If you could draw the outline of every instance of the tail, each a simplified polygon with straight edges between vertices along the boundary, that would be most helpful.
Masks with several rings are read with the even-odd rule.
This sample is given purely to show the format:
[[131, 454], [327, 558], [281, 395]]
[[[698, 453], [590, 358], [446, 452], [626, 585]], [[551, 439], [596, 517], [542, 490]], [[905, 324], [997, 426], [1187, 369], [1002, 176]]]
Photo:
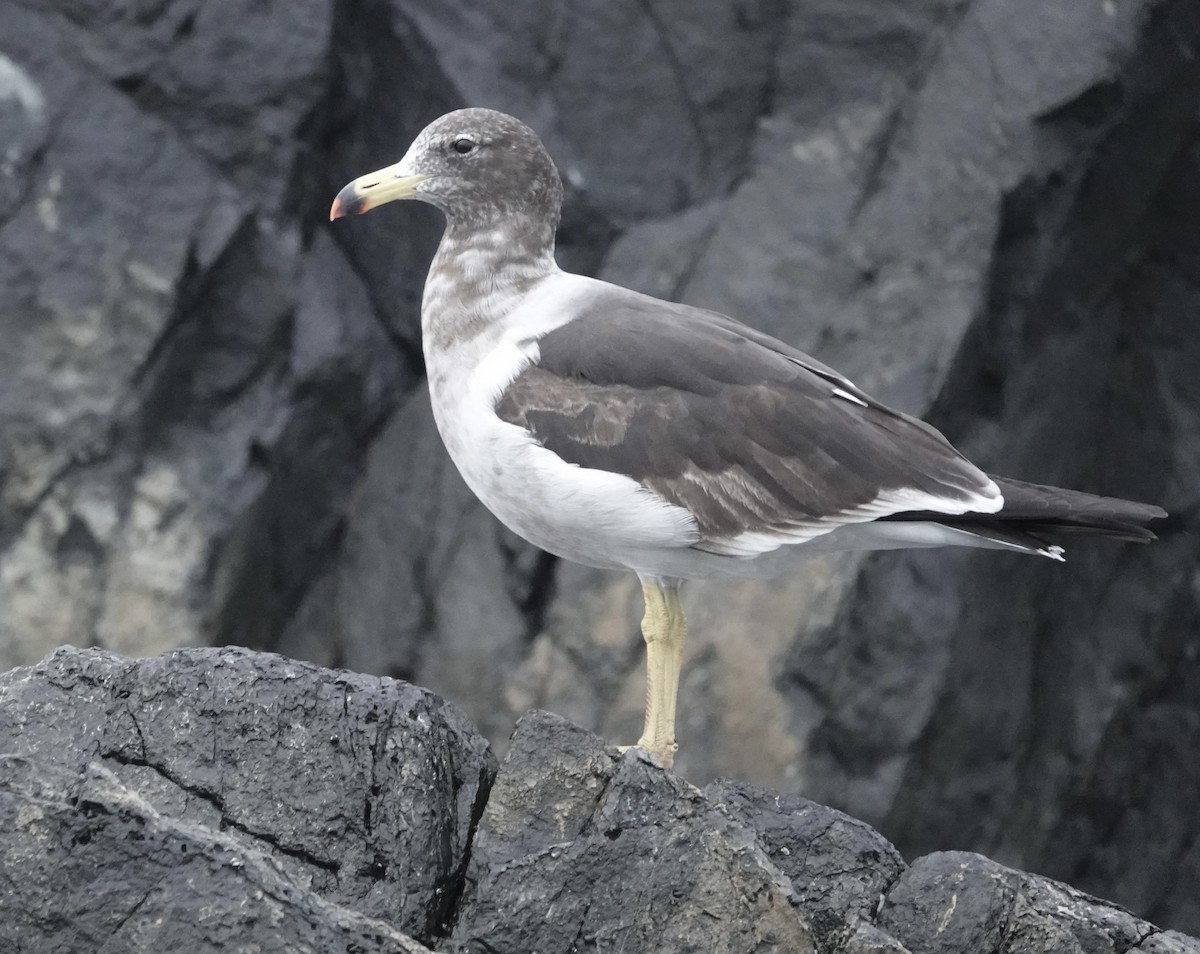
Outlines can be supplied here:
[[931, 522], [971, 534], [992, 545], [1062, 559], [1063, 543], [1078, 536], [1099, 536], [1116, 540], [1145, 543], [1157, 538], [1146, 526], [1149, 521], [1166, 517], [1166, 511], [1153, 505], [993, 476], [1004, 498], [1002, 510], [991, 514], [968, 514], [953, 516], [923, 511], [894, 514], [882, 519], [890, 520]]

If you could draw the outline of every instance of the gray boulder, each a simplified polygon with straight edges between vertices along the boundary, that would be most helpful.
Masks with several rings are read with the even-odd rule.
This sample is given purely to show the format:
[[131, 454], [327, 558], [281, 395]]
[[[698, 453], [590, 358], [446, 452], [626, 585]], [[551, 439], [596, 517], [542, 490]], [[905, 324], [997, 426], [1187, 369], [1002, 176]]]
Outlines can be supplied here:
[[371, 951], [404, 950], [404, 934], [427, 940], [438, 936], [452, 915], [474, 825], [496, 768], [486, 744], [459, 712], [426, 691], [388, 679], [333, 671], [245, 650], [191, 649], [137, 662], [102, 651], [66, 649], [30, 669], [16, 669], [0, 677], [0, 765], [3, 771], [4, 886], [0, 930], [16, 950], [162, 949], [162, 945], [205, 936], [213, 951], [250, 930], [266, 950], [287, 950], [288, 939], [314, 952], [338, 937]]
[[923, 856], [908, 866], [888, 840], [864, 823], [806, 799], [723, 779], [699, 789], [633, 750], [623, 753], [557, 715], [535, 711], [520, 719], [499, 772], [484, 742], [454, 708], [415, 686], [238, 650], [189, 650], [137, 662], [97, 650], [66, 650], [0, 677], [0, 946], [23, 954], [182, 950], [215, 951], [504, 954], [639, 950], [664, 952], [775, 951], [781, 954], [921, 954], [929, 952], [1200, 954], [1200, 941], [1156, 926], [1071, 887], [961, 851]]

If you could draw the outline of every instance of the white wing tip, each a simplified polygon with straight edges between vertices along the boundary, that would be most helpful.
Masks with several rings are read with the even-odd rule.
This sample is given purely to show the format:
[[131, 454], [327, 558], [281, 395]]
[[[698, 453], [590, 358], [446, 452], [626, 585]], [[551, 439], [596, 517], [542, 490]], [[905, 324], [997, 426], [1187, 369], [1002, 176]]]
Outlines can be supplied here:
[[999, 512], [1004, 507], [1004, 497], [995, 481], [989, 477], [981, 490], [980, 499], [984, 505], [975, 507], [978, 512], [991, 513]]

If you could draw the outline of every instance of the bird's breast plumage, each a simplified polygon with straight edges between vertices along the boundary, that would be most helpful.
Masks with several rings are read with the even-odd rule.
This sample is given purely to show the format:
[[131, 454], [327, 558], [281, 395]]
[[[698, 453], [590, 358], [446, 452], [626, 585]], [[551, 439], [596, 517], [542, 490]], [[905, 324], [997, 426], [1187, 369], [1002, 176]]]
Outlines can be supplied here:
[[[587, 279], [557, 271], [543, 276], [507, 310], [493, 302], [488, 308], [493, 320], [465, 335], [463, 317], [449, 312], [462, 304], [448, 303], [443, 310], [426, 310], [424, 345], [434, 418], [451, 458], [473, 493], [510, 529], [537, 546], [574, 561], [605, 568], [628, 568], [646, 552], [684, 548], [697, 540], [694, 520], [688, 511], [670, 504], [625, 475], [577, 467], [539, 444], [527, 430], [499, 419], [494, 406], [513, 379], [538, 359], [538, 340], [570, 319], [577, 296], [588, 293]], [[453, 336], [443, 333], [448, 326], [459, 329]]]

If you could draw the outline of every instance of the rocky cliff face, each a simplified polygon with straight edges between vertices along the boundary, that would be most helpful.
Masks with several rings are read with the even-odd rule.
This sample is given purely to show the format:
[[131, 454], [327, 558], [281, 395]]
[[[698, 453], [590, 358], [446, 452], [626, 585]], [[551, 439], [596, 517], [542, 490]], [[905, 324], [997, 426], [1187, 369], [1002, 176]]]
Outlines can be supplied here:
[[416, 301], [440, 224], [434, 211], [411, 206], [329, 226], [328, 200], [347, 179], [396, 158], [429, 118], [467, 102], [515, 112], [543, 133], [569, 185], [560, 254], [565, 266], [735, 315], [822, 357], [889, 402], [930, 418], [982, 465], [1002, 474], [1159, 502], [1175, 515], [1151, 548], [1073, 547], [1064, 567], [1010, 555], [945, 552], [823, 559], [777, 584], [710, 584], [687, 593], [693, 636], [685, 678], [679, 773], [700, 785], [720, 774], [830, 802], [878, 826], [907, 856], [963, 848], [1076, 883], [1166, 925], [1199, 932], [1200, 594], [1198, 573], [1200, 220], [1200, 14], [1185, 0], [1050, 5], [1029, 0], [879, 4], [667, 0], [512, 4], [394, 0], [168, 0], [147, 5], [0, 1], [0, 669], [33, 662], [61, 642], [145, 655], [176, 646], [234, 643], [421, 682], [456, 700], [500, 746], [525, 708], [545, 706], [618, 741], [635, 737], [641, 700], [637, 585], [557, 563], [503, 532], [473, 501], [442, 454], [423, 393]]

